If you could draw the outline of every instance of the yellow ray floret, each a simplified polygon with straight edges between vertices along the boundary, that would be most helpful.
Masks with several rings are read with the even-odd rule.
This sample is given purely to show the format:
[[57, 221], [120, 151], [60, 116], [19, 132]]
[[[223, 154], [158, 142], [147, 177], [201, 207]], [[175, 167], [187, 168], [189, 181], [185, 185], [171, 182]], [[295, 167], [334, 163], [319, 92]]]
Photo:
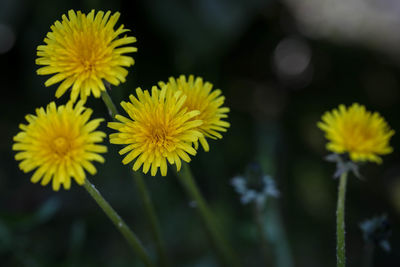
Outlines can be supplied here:
[[[187, 98], [184, 105], [189, 110], [198, 110], [201, 112], [192, 120], [202, 120], [203, 124], [198, 127], [198, 130], [204, 135], [198, 139], [204, 150], [209, 152], [209, 145], [206, 138], [219, 139], [223, 138], [220, 132], [226, 132], [230, 125], [230, 123], [223, 120], [223, 119], [228, 117], [229, 108], [221, 106], [224, 104], [225, 99], [220, 89], [212, 90], [213, 85], [208, 82], [203, 82], [203, 79], [199, 77], [195, 78], [192, 74], [187, 78], [182, 74], [178, 79], [171, 77], [167, 84], [160, 82], [158, 86], [162, 87], [167, 86], [172, 92], [181, 91]], [[194, 143], [196, 150], [198, 147], [198, 140]]]
[[123, 164], [127, 164], [134, 160], [133, 170], [138, 170], [143, 164], [143, 172], [147, 173], [151, 167], [151, 175], [155, 176], [159, 168], [163, 177], [167, 174], [167, 161], [171, 164], [175, 164], [178, 171], [181, 169], [181, 160], [188, 162], [191, 160], [189, 155], [196, 155], [196, 150], [191, 146], [192, 142], [196, 142], [202, 135], [198, 128], [203, 122], [197, 119], [193, 120], [193, 118], [199, 115], [200, 111], [196, 110], [189, 111], [184, 106], [187, 97], [180, 92], [174, 92], [168, 91], [166, 87], [161, 90], [154, 85], [150, 95], [149, 91], [142, 91], [139, 87], [136, 91], [137, 97], [130, 95], [130, 102], [121, 102], [121, 105], [130, 117], [127, 118], [118, 114], [115, 118], [120, 122], [109, 122], [107, 126], [118, 131], [110, 135], [110, 142], [113, 144], [120, 144], [126, 146], [118, 152], [122, 155], [128, 153], [123, 160]]
[[113, 85], [118, 85], [122, 82], [124, 82], [128, 72], [124, 67], [128, 67], [133, 65], [134, 61], [132, 57], [126, 56], [124, 54], [137, 51], [137, 47], [125, 46], [136, 42], [136, 38], [125, 36], [117, 38], [122, 34], [130, 30], [124, 29], [124, 25], [119, 26], [116, 30], [114, 28], [120, 15], [118, 11], [111, 16], [111, 11], [106, 12], [100, 11], [95, 14], [94, 9], [88, 15], [70, 10], [68, 16], [62, 15], [62, 21], [57, 21], [51, 26], [51, 30], [44, 39], [45, 45], [38, 46], [36, 64], [45, 66], [37, 70], [38, 75], [54, 75], [45, 82], [46, 87], [62, 81], [55, 94], [57, 98], [61, 97], [68, 89], [72, 87], [70, 96], [71, 100], [75, 102], [79, 95], [84, 102], [92, 93], [96, 98], [100, 97], [101, 92], [106, 90], [102, 79]]
[[106, 135], [100, 131], [95, 131], [103, 119], [99, 119], [89, 120], [92, 113], [92, 109], [86, 109], [83, 105], [83, 101], [79, 101], [74, 107], [71, 101], [64, 105], [58, 106], [53, 102], [47, 105], [47, 109], [41, 108], [36, 109], [36, 115], [26, 115], [27, 124], [20, 124], [21, 131], [14, 138], [14, 144], [12, 149], [19, 152], [14, 156], [17, 161], [21, 161], [19, 165], [20, 169], [26, 173], [36, 169], [31, 179], [34, 184], [41, 180], [41, 184], [45, 187], [52, 179], [52, 187], [57, 192], [62, 184], [66, 190], [71, 187], [71, 177], [80, 185], [84, 185], [86, 176], [84, 170], [88, 171], [92, 175], [96, 173], [96, 169], [90, 161], [97, 161], [103, 163], [105, 158], [98, 154], [107, 152], [107, 147], [96, 143], [101, 142]]
[[318, 122], [317, 126], [325, 132], [325, 136], [328, 140], [327, 149], [336, 153], [348, 153], [352, 161], [370, 161], [378, 163], [382, 162], [380, 155], [390, 154], [393, 150], [389, 144], [390, 138], [394, 135], [394, 131], [390, 129], [389, 125], [386, 122], [377, 112], [372, 113], [366, 110], [364, 106], [355, 103], [347, 109], [344, 105], [340, 105], [338, 109], [335, 109], [330, 112], [326, 112], [322, 117], [322, 122]]

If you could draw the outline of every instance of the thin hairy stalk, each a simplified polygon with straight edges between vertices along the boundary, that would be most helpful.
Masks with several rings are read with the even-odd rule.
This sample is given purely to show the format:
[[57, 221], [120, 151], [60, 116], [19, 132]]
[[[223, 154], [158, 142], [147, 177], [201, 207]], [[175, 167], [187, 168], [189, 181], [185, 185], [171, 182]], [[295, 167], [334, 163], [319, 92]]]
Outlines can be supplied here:
[[[106, 106], [112, 119], [115, 120], [115, 117], [118, 113], [117, 109], [110, 96], [106, 89], [105, 91], [102, 91], [101, 95], [102, 99]], [[107, 89], [110, 89], [110, 85], [107, 83], [105, 83]]]
[[347, 172], [343, 172], [340, 178], [338, 191], [337, 212], [337, 267], [345, 267], [346, 263], [345, 252], [345, 199], [347, 179]]
[[130, 244], [134, 251], [147, 267], [151, 267], [155, 266], [151, 261], [148, 255], [140, 241], [133, 231], [129, 228], [123, 220], [118, 214], [103, 197], [93, 184], [92, 185], [87, 178], [84, 186], [87, 191], [109, 218], [127, 241]]

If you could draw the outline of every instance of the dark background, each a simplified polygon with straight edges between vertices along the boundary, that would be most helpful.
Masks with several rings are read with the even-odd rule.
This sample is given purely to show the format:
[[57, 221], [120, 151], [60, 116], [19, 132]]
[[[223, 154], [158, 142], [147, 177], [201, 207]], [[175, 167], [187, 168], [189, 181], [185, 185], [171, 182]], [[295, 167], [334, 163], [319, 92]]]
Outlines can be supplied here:
[[[319, 6], [301, 5], [302, 1], [251, 0], [131, 1], [114, 0], [56, 1], [0, 0], [0, 207], [0, 266], [141, 266], [125, 241], [84, 189], [74, 184], [69, 191], [52, 192], [51, 188], [30, 183], [31, 174], [21, 172], [11, 150], [13, 136], [19, 131], [18, 124], [25, 123], [24, 116], [54, 100], [56, 85], [46, 88], [43, 83], [50, 77], [36, 75], [36, 47], [41, 44], [51, 25], [70, 9], [81, 10], [87, 14], [91, 9], [122, 12], [118, 24], [124, 24], [138, 40], [134, 66], [130, 68], [126, 82], [110, 92], [115, 102], [125, 99], [139, 86], [146, 89], [160, 81], [183, 74], [196, 74], [222, 90], [231, 109], [229, 116], [231, 127], [222, 140], [210, 141], [211, 152], [200, 151], [192, 160], [191, 166], [200, 187], [230, 242], [245, 266], [264, 266], [251, 207], [242, 205], [230, 184], [231, 177], [244, 172], [248, 162], [259, 161], [266, 172], [274, 177], [281, 192], [280, 199], [269, 201], [265, 222], [268, 232], [273, 261], [277, 267], [306, 266], [335, 266], [335, 217], [337, 181], [331, 178], [336, 166], [323, 160], [327, 153], [323, 133], [315, 126], [322, 114], [342, 103], [347, 105], [356, 102], [366, 105], [367, 109], [380, 112], [395, 130], [400, 129], [399, 110], [399, 67], [396, 24], [390, 20], [382, 24], [361, 9], [349, 17], [333, 16], [326, 19], [341, 24], [333, 31], [328, 22], [308, 27], [303, 20], [321, 13]], [[375, 251], [375, 266], [400, 266], [400, 237], [399, 230], [400, 200], [399, 135], [395, 134], [391, 142], [395, 152], [385, 157], [383, 165], [367, 164], [361, 168], [363, 180], [351, 176], [348, 185], [346, 212], [348, 266], [363, 266], [364, 244], [358, 223], [376, 215], [387, 214], [393, 228], [390, 254], [377, 247]], [[171, 170], [166, 177], [145, 177], [154, 201], [173, 266], [216, 266], [215, 258], [199, 220]], [[122, 158], [117, 154], [119, 147], [110, 145], [105, 164], [97, 164], [98, 174], [90, 179], [139, 236], [153, 256], [156, 250], [129, 167], [121, 165]], [[388, 18], [400, 9], [392, 0], [382, 2], [360, 0], [382, 18]], [[101, 99], [90, 98], [87, 105], [95, 110], [94, 116], [109, 119]], [[358, 29], [349, 25], [351, 16], [362, 17]], [[66, 93], [57, 103], [65, 103], [70, 95]], [[361, 28], [365, 38], [357, 38]], [[343, 0], [341, 10], [348, 10]], [[392, 35], [383, 35], [392, 28]], [[103, 122], [102, 129], [110, 133]]]

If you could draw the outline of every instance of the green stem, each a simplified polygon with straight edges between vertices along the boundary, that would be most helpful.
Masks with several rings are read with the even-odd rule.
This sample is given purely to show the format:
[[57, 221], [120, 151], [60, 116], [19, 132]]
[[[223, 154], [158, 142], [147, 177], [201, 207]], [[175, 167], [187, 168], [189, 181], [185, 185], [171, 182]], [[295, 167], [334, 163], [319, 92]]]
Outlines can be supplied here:
[[345, 199], [347, 179], [347, 172], [343, 172], [340, 178], [338, 191], [337, 214], [337, 267], [345, 267], [346, 264], [345, 251]]
[[214, 218], [214, 216], [211, 212], [199, 190], [195, 182], [189, 166], [187, 163], [182, 164], [182, 169], [178, 172], [176, 174], [180, 182], [184, 188], [186, 192], [191, 199], [195, 201], [196, 208], [205, 226], [209, 233], [212, 240], [212, 243], [217, 251], [221, 261], [224, 265], [233, 267], [236, 266], [240, 266], [239, 262], [234, 255], [232, 251], [223, 237], [221, 232], [217, 227]]
[[101, 208], [109, 218], [131, 246], [135, 252], [144, 263], [147, 267], [151, 267], [155, 266], [151, 261], [148, 255], [143, 246], [138, 238], [130, 228], [126, 224], [113, 208], [109, 204], [102, 196], [98, 190], [96, 189], [94, 185], [90, 183], [87, 178], [84, 186], [87, 191]]
[[[287, 238], [286, 223], [282, 215], [281, 206], [278, 199], [270, 198], [263, 213], [264, 229], [270, 250], [271, 257], [269, 257], [269, 262], [274, 263], [270, 266], [283, 267], [294, 267], [294, 262], [289, 239]], [[285, 157], [286, 153], [277, 153], [279, 145], [282, 141], [282, 128], [278, 120], [261, 120], [256, 125], [256, 140], [257, 146], [256, 159], [261, 165], [264, 173], [268, 173], [275, 177], [280, 172], [281, 168], [285, 168], [288, 161]]]
[[254, 205], [254, 213], [259, 239], [260, 237], [261, 248], [261, 252], [266, 266], [270, 265], [270, 251], [268, 248], [268, 244], [266, 238], [265, 239], [266, 234], [264, 230], [263, 218], [263, 214], [264, 204], [263, 204], [256, 202]]
[[133, 176], [138, 190], [144, 204], [145, 211], [151, 226], [151, 230], [154, 238], [156, 242], [157, 249], [159, 257], [159, 261], [161, 266], [169, 266], [164, 244], [161, 234], [159, 222], [156, 214], [155, 209], [143, 178], [143, 175], [139, 172], [133, 172]]
[[[104, 102], [108, 109], [109, 113], [113, 120], [115, 119], [115, 117], [118, 113], [117, 109], [110, 96], [107, 91], [102, 91], [101, 96]], [[108, 84], [105, 85], [108, 87], [110, 87], [106, 85]]]

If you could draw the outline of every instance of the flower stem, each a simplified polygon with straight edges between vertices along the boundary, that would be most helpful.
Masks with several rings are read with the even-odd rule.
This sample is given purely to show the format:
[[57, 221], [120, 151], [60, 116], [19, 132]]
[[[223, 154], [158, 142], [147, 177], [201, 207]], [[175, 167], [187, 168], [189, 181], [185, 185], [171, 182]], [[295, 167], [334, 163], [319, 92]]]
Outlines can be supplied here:
[[164, 244], [161, 234], [159, 222], [156, 214], [155, 209], [143, 178], [142, 174], [138, 172], [133, 172], [133, 177], [135, 181], [139, 194], [143, 201], [146, 214], [150, 223], [153, 236], [156, 242], [157, 250], [158, 252], [160, 265], [165, 267], [169, 266]]
[[[118, 113], [117, 109], [110, 96], [108, 92], [106, 91], [102, 91], [101, 96], [104, 102], [108, 109], [109, 113], [113, 120], [115, 119], [115, 117]], [[108, 87], [106, 82], [106, 87], [109, 88], [109, 84]]]
[[195, 201], [196, 208], [204, 224], [210, 235], [213, 244], [220, 257], [221, 262], [225, 265], [234, 267], [240, 265], [238, 260], [234, 256], [232, 251], [223, 237], [221, 231], [217, 227], [215, 222], [214, 217], [206, 203], [197, 186], [195, 182], [189, 166], [188, 164], [184, 163], [180, 172], [176, 172], [177, 177], [184, 188], [189, 197]]
[[337, 267], [345, 267], [346, 264], [345, 251], [345, 199], [347, 179], [347, 172], [343, 172], [340, 178], [338, 191], [337, 214]]
[[151, 261], [148, 255], [143, 246], [138, 238], [134, 233], [126, 224], [113, 208], [109, 204], [102, 196], [98, 190], [96, 189], [94, 185], [90, 183], [87, 178], [84, 187], [92, 197], [118, 229], [139, 257], [144, 263], [147, 267], [151, 267], [155, 266]]
[[271, 253], [269, 249], [268, 248], [268, 244], [266, 238], [265, 239], [266, 234], [264, 228], [263, 219], [263, 215], [264, 203], [259, 203], [257, 200], [254, 204], [254, 213], [259, 239], [260, 237], [261, 251], [266, 267], [270, 265], [270, 259]]

